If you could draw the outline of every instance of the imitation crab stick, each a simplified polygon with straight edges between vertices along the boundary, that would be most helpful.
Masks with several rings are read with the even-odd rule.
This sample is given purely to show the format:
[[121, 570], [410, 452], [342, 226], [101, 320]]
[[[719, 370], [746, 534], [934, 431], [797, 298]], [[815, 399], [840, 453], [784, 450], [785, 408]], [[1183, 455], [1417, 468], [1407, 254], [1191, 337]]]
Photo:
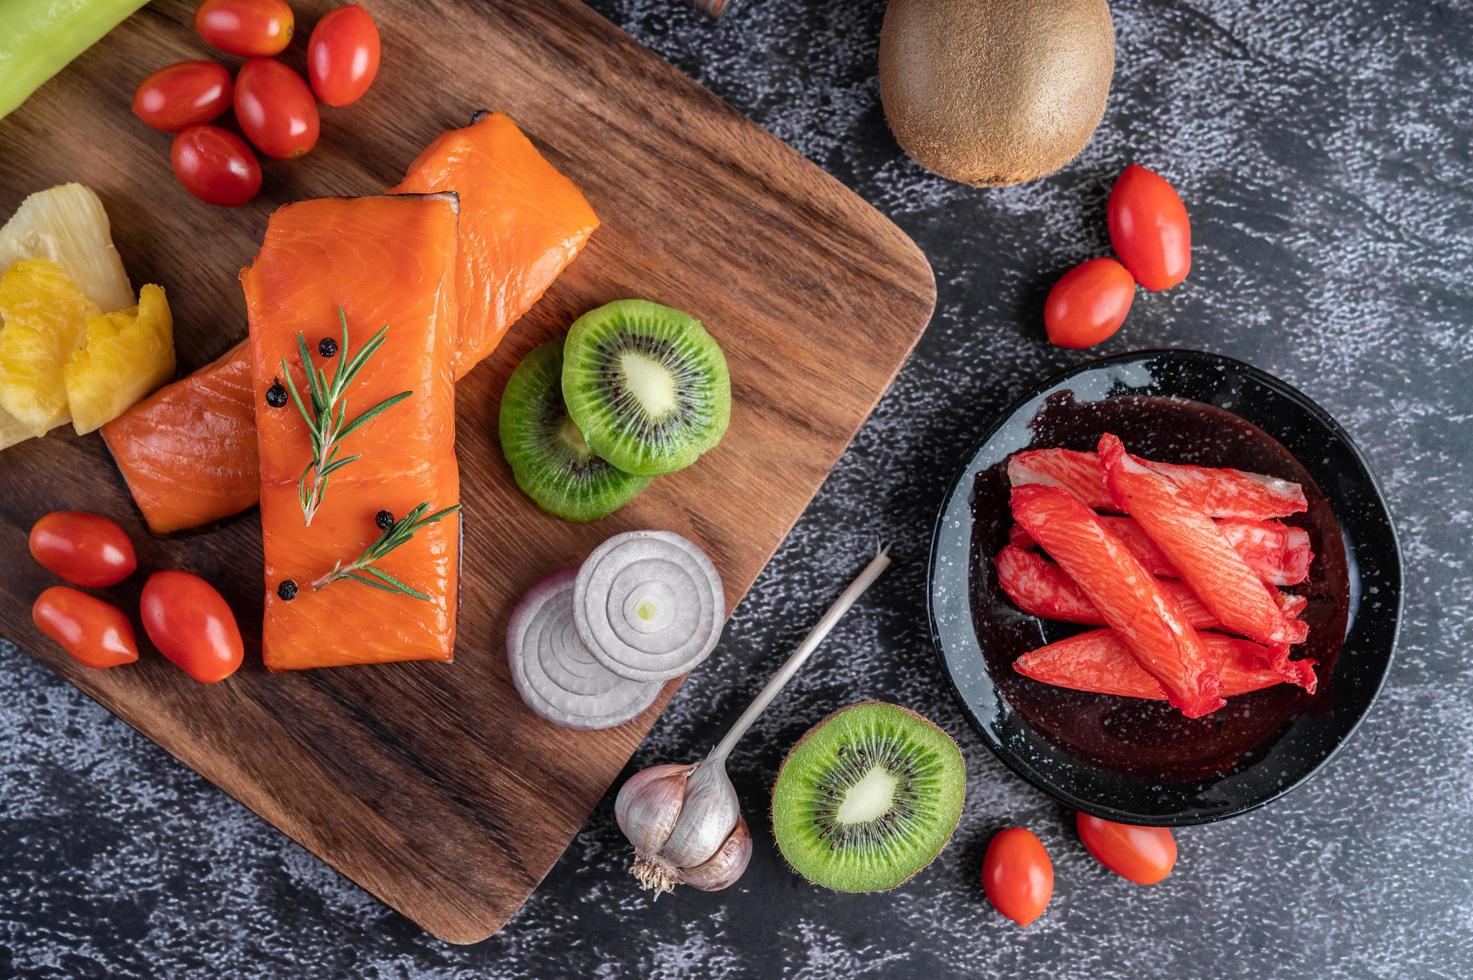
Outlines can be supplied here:
[[1013, 516], [1081, 588], [1111, 628], [1119, 634], [1140, 666], [1160, 683], [1171, 703], [1190, 718], [1208, 714], [1223, 705], [1214, 659], [1175, 601], [1163, 591], [1160, 584], [1080, 500], [1062, 489], [1040, 485], [1013, 487], [1010, 500]]
[[183, 380], [164, 387], [101, 428], [102, 435], [151, 531], [163, 534], [211, 523], [255, 506], [260, 492], [250, 365], [244, 341], [213, 362]]
[[[443, 195], [316, 199], [285, 206], [272, 213], [260, 253], [241, 275], [249, 319], [253, 398], [257, 406], [263, 545], [267, 594], [261, 644], [265, 665], [275, 670], [408, 660], [450, 660], [453, 654], [457, 597], [459, 522], [456, 516], [425, 526], [373, 566], [421, 595], [385, 590], [382, 577], [328, 579], [339, 564], [350, 565], [381, 538], [380, 510], [399, 520], [424, 502], [433, 512], [459, 503], [452, 368], [455, 316], [456, 200]], [[299, 332], [304, 335], [310, 367], [333, 379], [364, 350], [380, 327], [386, 327], [382, 343], [352, 376], [341, 396], [361, 413], [402, 392], [410, 393], [343, 437], [342, 458], [358, 457], [332, 473], [310, 517], [299, 488], [315, 449], [304, 413], [317, 414], [303, 373]], [[289, 377], [302, 393], [300, 407], [278, 390]], [[336, 346], [319, 347], [319, 338], [334, 338]]]
[[[530, 308], [585, 245], [599, 221], [578, 189], [543, 157], [509, 117], [495, 112], [435, 140], [412, 164], [396, 192], [456, 190], [462, 202], [457, 277], [461, 308], [455, 327], [454, 375], [457, 379], [491, 353], [508, 328]], [[159, 532], [180, 530], [221, 520], [256, 504], [259, 485], [253, 401], [247, 388], [234, 382], [249, 375], [249, 359], [243, 344], [220, 360], [169, 386], [106, 427], [105, 438], [150, 527]], [[210, 429], [200, 432], [190, 427], [195, 419], [210, 419]], [[204, 493], [193, 493], [200, 474], [205, 474]]]
[[[1112, 630], [1104, 629], [1083, 633], [1025, 653], [1013, 662], [1014, 671], [1045, 684], [1087, 692], [1157, 700], [1166, 698], [1159, 683], [1135, 661], [1124, 642]], [[1202, 641], [1217, 662], [1222, 696], [1230, 697], [1274, 686], [1283, 682], [1278, 673], [1262, 665], [1263, 649], [1250, 641], [1203, 632]]]
[[[1015, 606], [1025, 613], [1047, 619], [1086, 625], [1105, 625], [1104, 618], [1081, 588], [1056, 565], [1038, 553], [1012, 544], [1004, 547], [994, 559], [999, 585]], [[1216, 618], [1186, 585], [1178, 581], [1157, 579], [1159, 587], [1176, 602], [1188, 623], [1198, 630], [1222, 628]], [[1279, 592], [1276, 597], [1287, 615], [1296, 615], [1308, 605], [1305, 597]]]
[[1304, 622], [1286, 617], [1270, 591], [1224, 537], [1210, 517], [1193, 504], [1181, 486], [1128, 454], [1119, 438], [1106, 433], [1099, 442], [1099, 455], [1109, 489], [1119, 506], [1128, 512], [1179, 571], [1184, 581], [1226, 629], [1265, 645], [1273, 667], [1291, 682], [1313, 691], [1316, 678], [1310, 665], [1288, 659], [1288, 645], [1304, 641], [1308, 631]]
[[[1274, 477], [1227, 468], [1212, 468], [1143, 461], [1144, 465], [1174, 481], [1190, 503], [1214, 518], [1242, 518], [1258, 520], [1287, 516], [1307, 510], [1307, 500], [1300, 484]], [[1104, 510], [1119, 509], [1114, 495], [1106, 488], [1098, 454], [1062, 449], [1020, 451], [1009, 459], [1007, 470], [1011, 486], [1038, 484], [1065, 489], [1091, 507]]]
[[[1289, 586], [1302, 583], [1307, 579], [1313, 556], [1307, 531], [1273, 520], [1222, 519], [1215, 523], [1224, 537], [1264, 582], [1278, 586]], [[1148, 570], [1159, 577], [1180, 578], [1177, 570], [1132, 518], [1114, 515], [1102, 515], [1102, 523], [1119, 537]], [[1010, 530], [1009, 541], [1022, 548], [1032, 547], [1033, 541], [1021, 527], [1014, 525]]]

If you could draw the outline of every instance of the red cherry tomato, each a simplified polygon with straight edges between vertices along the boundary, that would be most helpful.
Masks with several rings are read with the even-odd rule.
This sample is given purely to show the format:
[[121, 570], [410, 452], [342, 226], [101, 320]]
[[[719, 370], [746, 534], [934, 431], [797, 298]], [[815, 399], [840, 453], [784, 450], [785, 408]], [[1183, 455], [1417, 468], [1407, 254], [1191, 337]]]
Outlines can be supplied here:
[[123, 612], [105, 601], [68, 587], [56, 586], [44, 590], [34, 603], [32, 613], [34, 623], [46, 635], [62, 646], [71, 657], [87, 667], [103, 669], [134, 662], [138, 659], [136, 639], [131, 625]]
[[56, 511], [45, 515], [34, 524], [29, 535], [29, 551], [39, 564], [72, 584], [90, 588], [108, 587], [124, 580], [135, 570], [137, 563], [134, 549], [126, 532], [113, 521], [95, 514], [67, 511]]
[[1130, 164], [1118, 179], [1108, 197], [1107, 220], [1112, 247], [1121, 261], [1141, 286], [1152, 291], [1164, 290], [1179, 283], [1187, 277], [1191, 266], [1191, 235], [1188, 214], [1178, 194], [1165, 178], [1136, 164]]
[[268, 59], [253, 59], [242, 66], [236, 77], [234, 103], [236, 119], [247, 138], [266, 156], [279, 159], [295, 158], [309, 152], [317, 142], [320, 124], [316, 102], [307, 84], [299, 74], [280, 62]]
[[334, 107], [345, 106], [361, 98], [372, 84], [380, 64], [380, 38], [373, 20], [358, 4], [333, 9], [319, 21], [312, 31], [308, 45], [308, 73], [312, 90], [320, 101]]
[[167, 132], [176, 132], [187, 127], [210, 122], [231, 106], [232, 84], [229, 72], [225, 67], [210, 61], [184, 61], [159, 69], [144, 79], [135, 92], [132, 109], [135, 115], [152, 128]]
[[208, 203], [224, 206], [240, 206], [251, 200], [260, 189], [262, 178], [260, 167], [250, 147], [234, 133], [212, 125], [189, 127], [175, 136], [171, 153], [173, 169], [181, 184], [194, 196]]
[[1178, 855], [1177, 846], [1171, 831], [1167, 828], [1135, 826], [1110, 821], [1080, 812], [1077, 816], [1077, 829], [1086, 848], [1103, 866], [1139, 885], [1152, 885], [1167, 877], [1173, 868]]
[[141, 618], [148, 637], [164, 655], [197, 681], [214, 684], [236, 672], [243, 659], [243, 643], [234, 615], [221, 594], [202, 578], [187, 572], [171, 570], [153, 573], [144, 585], [140, 602]]
[[987, 898], [999, 912], [1024, 927], [1036, 920], [1045, 910], [1053, 892], [1053, 869], [1048, 855], [1039, 838], [1026, 828], [1014, 827], [999, 832], [992, 838], [985, 854], [982, 877]]
[[1084, 348], [1101, 342], [1115, 333], [1125, 320], [1133, 301], [1135, 281], [1124, 266], [1111, 258], [1095, 258], [1084, 262], [1065, 273], [1052, 288], [1045, 303], [1044, 318], [1047, 335], [1051, 343], [1061, 347]]
[[294, 20], [291, 9], [284, 0], [204, 0], [196, 10], [194, 23], [198, 35], [210, 45], [228, 53], [245, 57], [268, 57], [279, 53], [286, 48], [293, 34]]

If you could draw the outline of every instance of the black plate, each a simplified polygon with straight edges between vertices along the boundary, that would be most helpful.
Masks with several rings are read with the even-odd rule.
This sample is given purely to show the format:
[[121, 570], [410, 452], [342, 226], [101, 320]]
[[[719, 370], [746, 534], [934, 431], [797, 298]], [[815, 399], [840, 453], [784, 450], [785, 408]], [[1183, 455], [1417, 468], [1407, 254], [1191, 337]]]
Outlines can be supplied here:
[[[1377, 696], [1390, 664], [1400, 623], [1402, 570], [1399, 546], [1383, 495], [1360, 452], [1337, 422], [1299, 391], [1248, 364], [1208, 353], [1176, 350], [1138, 352], [1091, 362], [1042, 384], [991, 428], [945, 498], [933, 536], [927, 597], [934, 643], [958, 696], [988, 746], [1017, 774], [1070, 807], [1129, 823], [1176, 826], [1213, 821], [1242, 813], [1282, 796], [1322, 767], [1348, 739]], [[1017, 675], [1009, 665], [1022, 652], [1080, 629], [1040, 621], [1015, 610], [997, 590], [989, 558], [1005, 543], [1009, 523], [1004, 462], [1017, 450], [1055, 446], [1090, 450], [1104, 430], [1118, 433], [1131, 451], [1148, 458], [1254, 470], [1303, 482], [1311, 509], [1288, 520], [1308, 529], [1316, 556], [1311, 581], [1294, 590], [1307, 594], [1311, 654], [1319, 659], [1320, 688], [1313, 697], [1283, 685], [1231, 699], [1227, 707], [1203, 719], [1186, 720], [1163, 704], [1056, 689]]]

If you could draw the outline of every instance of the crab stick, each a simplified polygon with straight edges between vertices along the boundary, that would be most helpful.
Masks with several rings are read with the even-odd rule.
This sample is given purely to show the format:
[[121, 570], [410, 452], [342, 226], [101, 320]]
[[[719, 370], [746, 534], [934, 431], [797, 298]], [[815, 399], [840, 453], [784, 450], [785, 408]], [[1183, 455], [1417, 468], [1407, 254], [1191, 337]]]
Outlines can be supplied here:
[[1010, 501], [1013, 516], [1079, 586], [1105, 620], [1120, 636], [1140, 666], [1160, 683], [1170, 702], [1190, 718], [1205, 715], [1224, 705], [1214, 659], [1178, 604], [1128, 550], [1077, 497], [1056, 487], [1032, 485], [1013, 488]]
[[[1216, 522], [1219, 531], [1264, 582], [1278, 586], [1291, 586], [1307, 580], [1313, 556], [1308, 533], [1303, 529], [1272, 520], [1223, 519]], [[1102, 523], [1119, 537], [1148, 570], [1159, 577], [1180, 578], [1178, 571], [1132, 518], [1118, 515], [1101, 515]], [[1034, 543], [1021, 527], [1014, 524], [1009, 533], [1010, 544], [1030, 549]]]
[[[1012, 664], [1015, 671], [1034, 680], [1054, 686], [1094, 693], [1157, 700], [1166, 698], [1160, 684], [1138, 664], [1123, 641], [1112, 630], [1102, 629], [1079, 634], [1023, 654]], [[1262, 665], [1263, 649], [1250, 641], [1209, 633], [1202, 633], [1202, 641], [1217, 662], [1222, 696], [1230, 697], [1274, 686], [1284, 681], [1278, 673]]]
[[1180, 573], [1185, 582], [1225, 628], [1264, 645], [1272, 658], [1270, 664], [1288, 680], [1312, 691], [1315, 679], [1312, 669], [1288, 658], [1288, 645], [1303, 642], [1308, 633], [1304, 622], [1286, 617], [1271, 592], [1224, 537], [1210, 517], [1195, 505], [1181, 486], [1128, 454], [1119, 438], [1106, 433], [1099, 442], [1099, 454], [1108, 487], [1119, 507], [1127, 511]]
[[[1213, 518], [1241, 518], [1259, 520], [1281, 517], [1307, 510], [1307, 500], [1300, 484], [1274, 477], [1227, 468], [1212, 468], [1144, 461], [1141, 463], [1175, 482], [1181, 489], [1187, 500]], [[1118, 510], [1115, 496], [1108, 490], [1097, 454], [1063, 449], [1044, 449], [1018, 452], [1009, 459], [1007, 470], [1012, 487], [1037, 484], [1064, 488], [1093, 509]]]

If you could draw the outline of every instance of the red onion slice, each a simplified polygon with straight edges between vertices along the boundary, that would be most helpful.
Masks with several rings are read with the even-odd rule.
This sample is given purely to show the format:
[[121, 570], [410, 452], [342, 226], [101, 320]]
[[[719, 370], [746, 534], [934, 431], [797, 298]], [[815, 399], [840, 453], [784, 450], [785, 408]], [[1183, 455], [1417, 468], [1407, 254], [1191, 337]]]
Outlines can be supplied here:
[[577, 636], [573, 612], [575, 570], [558, 572], [533, 586], [514, 609], [507, 627], [507, 649], [513, 684], [531, 711], [554, 724], [573, 729], [599, 729], [612, 727], [634, 718], [652, 704], [662, 689], [662, 683], [646, 683], [618, 676], [593, 659]]
[[711, 653], [720, 637], [725, 611], [724, 593], [720, 577], [707, 556], [695, 544], [670, 531], [635, 531], [613, 536], [590, 555], [577, 574], [573, 603], [577, 632], [594, 658], [611, 671], [630, 680], [661, 681], [688, 673]]

